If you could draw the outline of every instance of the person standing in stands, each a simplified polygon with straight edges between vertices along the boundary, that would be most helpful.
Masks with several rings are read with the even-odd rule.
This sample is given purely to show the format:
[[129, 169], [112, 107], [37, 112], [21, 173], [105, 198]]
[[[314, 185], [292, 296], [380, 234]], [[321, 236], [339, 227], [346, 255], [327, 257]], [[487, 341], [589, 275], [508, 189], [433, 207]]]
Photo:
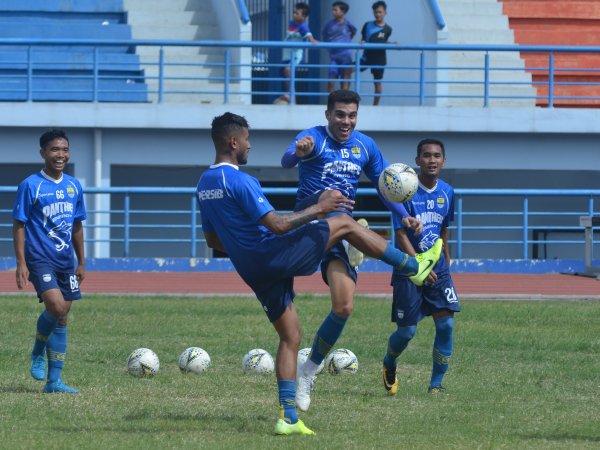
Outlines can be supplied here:
[[[367, 22], [363, 25], [361, 32], [361, 43], [367, 43], [380, 44], [387, 43], [392, 32], [392, 28], [385, 23], [384, 19], [387, 13], [387, 4], [383, 1], [378, 1], [372, 4], [373, 13], [375, 20]], [[378, 106], [380, 102], [382, 91], [382, 82], [384, 71], [384, 67], [387, 63], [386, 54], [386, 50], [372, 49], [365, 49], [360, 60], [362, 72], [371, 66], [371, 73], [374, 79], [374, 87], [375, 95], [373, 101], [373, 105]]]
[[[19, 289], [23, 289], [30, 280], [33, 284], [39, 300], [45, 308], [38, 318], [35, 341], [31, 355], [31, 376], [37, 380], [44, 380], [46, 376], [46, 355], [48, 360], [47, 381], [43, 391], [47, 393], [76, 393], [80, 391], [64, 384], [61, 378], [67, 347], [67, 318], [73, 301], [81, 298], [80, 285], [85, 277], [84, 242], [82, 221], [86, 219], [86, 212], [81, 184], [78, 180], [63, 172], [70, 158], [69, 141], [64, 131], [55, 129], [45, 132], [40, 138], [40, 154], [44, 162], [44, 168], [39, 172], [30, 176], [19, 184], [13, 211], [13, 240], [16, 259], [16, 282]], [[78, 258], [75, 266], [74, 253]]]
[[[342, 1], [335, 1], [332, 5], [332, 11], [333, 19], [327, 22], [322, 32], [322, 41], [342, 44], [351, 42], [357, 31], [356, 27], [345, 17], [349, 9], [349, 5]], [[353, 63], [353, 50], [341, 48], [332, 48], [328, 50], [330, 58], [330, 64], [328, 74], [328, 92], [333, 92], [335, 88], [335, 80], [341, 79], [341, 89], [348, 89], [350, 85], [349, 80], [352, 74], [353, 70], [351, 66]]]
[[[285, 41], [288, 42], [302, 42], [306, 40], [314, 44], [318, 42], [313, 36], [306, 21], [310, 13], [310, 9], [307, 3], [301, 2], [295, 3], [292, 20], [291, 19], [288, 24]], [[301, 64], [304, 58], [304, 48], [283, 48], [283, 58], [282, 63], [286, 65], [282, 69], [282, 74], [285, 79], [284, 84], [284, 91], [290, 92], [291, 63], [293, 59], [296, 68]], [[289, 94], [283, 94], [274, 101], [274, 104], [289, 104], [291, 100]]]

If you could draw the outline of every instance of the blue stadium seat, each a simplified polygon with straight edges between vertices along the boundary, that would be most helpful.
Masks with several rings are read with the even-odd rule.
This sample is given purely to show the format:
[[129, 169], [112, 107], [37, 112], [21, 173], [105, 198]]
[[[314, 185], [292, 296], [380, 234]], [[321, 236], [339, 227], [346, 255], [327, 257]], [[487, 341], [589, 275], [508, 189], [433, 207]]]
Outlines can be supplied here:
[[[41, 101], [82, 101], [147, 102], [147, 87], [144, 80], [144, 74], [134, 47], [130, 45], [34, 45], [29, 51], [26, 45], [0, 45], [0, 101], [36, 100]], [[0, 4], [0, 38], [129, 40], [131, 39], [131, 30], [127, 22], [127, 16], [122, 0], [3, 0]], [[96, 86], [96, 95], [94, 99], [94, 86]], [[95, 46], [99, 52], [94, 55]]]

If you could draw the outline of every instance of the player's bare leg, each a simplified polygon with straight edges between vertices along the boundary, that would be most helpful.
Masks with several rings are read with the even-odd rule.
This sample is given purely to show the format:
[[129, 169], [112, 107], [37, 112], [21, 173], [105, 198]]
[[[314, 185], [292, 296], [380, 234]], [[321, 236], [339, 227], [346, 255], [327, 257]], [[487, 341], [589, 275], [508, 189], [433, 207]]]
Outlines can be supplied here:
[[373, 105], [376, 106], [380, 104], [381, 97], [382, 91], [382, 83], [380, 82], [376, 82], [374, 83], [374, 87], [375, 95], [373, 101]]
[[301, 330], [298, 316], [293, 302], [273, 324], [279, 336], [280, 341], [276, 358], [276, 372], [278, 384], [280, 407], [280, 414], [275, 426], [273, 433], [277, 435], [289, 435], [296, 434], [311, 435], [315, 433], [304, 425], [302, 421], [297, 417], [295, 400], [296, 388], [297, 355], [301, 339]]

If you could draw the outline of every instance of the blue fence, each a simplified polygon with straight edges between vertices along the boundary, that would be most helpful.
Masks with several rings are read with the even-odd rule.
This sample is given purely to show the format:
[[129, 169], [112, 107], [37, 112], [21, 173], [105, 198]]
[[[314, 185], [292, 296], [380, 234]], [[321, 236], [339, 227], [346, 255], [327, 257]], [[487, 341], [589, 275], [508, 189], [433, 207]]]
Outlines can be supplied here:
[[[139, 86], [150, 102], [162, 103], [167, 96], [184, 96], [206, 101], [228, 103], [269, 103], [278, 96], [286, 94], [300, 103], [322, 103], [327, 93], [322, 84], [330, 81], [326, 76], [328, 64], [304, 64], [293, 69], [289, 91], [284, 89], [279, 73], [284, 66], [257, 54], [256, 49], [279, 51], [284, 48], [304, 48], [309, 52], [324, 52], [330, 48], [351, 48], [359, 54], [365, 49], [382, 49], [403, 55], [403, 65], [387, 64], [382, 97], [388, 99], [391, 104], [436, 105], [443, 100], [469, 99], [478, 101], [479, 106], [488, 107], [493, 100], [515, 100], [528, 101], [532, 107], [538, 101], [552, 107], [560, 101], [579, 101], [596, 102], [600, 100], [595, 89], [600, 83], [589, 80], [600, 75], [600, 68], [590, 67], [583, 69], [562, 64], [559, 68], [555, 63], [556, 55], [579, 53], [600, 54], [600, 47], [489, 45], [428, 45], [300, 43], [282, 42], [194, 41], [83, 39], [42, 39], [0, 38], [0, 48], [22, 49], [17, 60], [2, 63], [18, 64], [18, 69], [5, 73], [0, 70], [0, 79], [14, 83], [9, 100], [34, 100], [39, 97], [36, 86], [37, 76], [43, 77], [43, 62], [36, 57], [48, 49], [94, 49], [89, 60], [80, 62], [78, 78], [90, 102], [100, 101], [108, 95], [123, 94], [123, 101], [140, 101], [128, 99], [132, 86]], [[119, 47], [135, 48], [150, 47], [156, 49], [155, 56], [144, 62], [144, 71], [114, 75], [116, 65], [125, 70], [132, 68], [131, 61], [107, 61], [100, 57], [103, 49]], [[525, 70], [522, 64], [509, 65], [496, 63], [492, 55], [508, 53], [543, 55], [543, 64], [529, 69], [529, 75], [524, 78]], [[181, 46], [212, 50], [211, 57], [204, 62], [192, 63], [164, 57], [168, 52]], [[359, 56], [350, 68], [354, 69], [353, 88], [365, 97], [372, 97], [372, 77], [361, 77], [361, 64]], [[461, 52], [473, 55], [469, 67], [448, 64], [448, 53]], [[567, 87], [590, 87], [589, 94], [565, 95], [559, 89]], [[558, 76], [583, 71], [588, 75], [579, 81], [564, 81]], [[119, 76], [127, 87], [120, 91], [118, 87], [105, 88], [105, 83]], [[532, 80], [531, 73], [547, 75], [547, 80], [538, 81]], [[470, 88], [467, 92], [453, 92], [455, 86]], [[71, 64], [70, 60], [54, 60], [54, 65]], [[181, 74], [181, 67], [189, 69], [189, 73]]]
[[[600, 206], [596, 200], [600, 195], [600, 190], [537, 190], [495, 189], [456, 189], [455, 221], [450, 228], [450, 247], [453, 258], [529, 259], [584, 258], [584, 230], [579, 223], [579, 216], [599, 215]], [[130, 187], [95, 188], [86, 188], [88, 219], [85, 225], [86, 241], [89, 246], [108, 246], [111, 257], [151, 256], [156, 257], [185, 256], [190, 257], [210, 257], [203, 238], [194, 188], [164, 188]], [[355, 216], [368, 218], [373, 229], [393, 240], [389, 211], [356, 211]], [[0, 244], [6, 250], [0, 256], [12, 256], [11, 209], [0, 209]], [[295, 197], [296, 188], [265, 188], [265, 192], [271, 199], [280, 196]], [[163, 245], [157, 254], [140, 254], [140, 249], [153, 245]], [[16, 187], [0, 187], [0, 196], [14, 198]], [[373, 188], [359, 189], [359, 197], [373, 197], [377, 194]], [[102, 195], [111, 198], [105, 204], [119, 207], [96, 208]], [[144, 207], [134, 206], [141, 198], [149, 200]], [[183, 253], [173, 254], [179, 245]], [[88, 256], [97, 256], [88, 250]]]

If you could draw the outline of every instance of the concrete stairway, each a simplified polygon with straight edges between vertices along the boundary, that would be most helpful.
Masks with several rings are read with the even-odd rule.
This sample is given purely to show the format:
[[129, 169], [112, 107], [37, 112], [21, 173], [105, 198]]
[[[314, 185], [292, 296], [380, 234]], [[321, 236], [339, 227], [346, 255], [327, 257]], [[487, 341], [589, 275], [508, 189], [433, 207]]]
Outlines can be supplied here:
[[[447, 44], [477, 44], [510, 45], [514, 44], [513, 34], [508, 25], [508, 18], [502, 14], [502, 4], [495, 0], [438, 0], [447, 26], [448, 37]], [[489, 97], [488, 105], [500, 107], [531, 107], [535, 105], [536, 90], [531, 83], [531, 75], [525, 71], [525, 65], [518, 52], [490, 52]], [[449, 67], [446, 74], [440, 73], [440, 79], [451, 81], [447, 93], [449, 97], [445, 103], [442, 98], [438, 103], [450, 106], [482, 106], [484, 90], [484, 52], [459, 51], [461, 52], [447, 52], [446, 61], [439, 59], [437, 65]], [[454, 96], [459, 96], [467, 98], [454, 98]]]
[[[514, 30], [516, 42], [523, 45], [557, 45], [580, 46], [600, 46], [600, 2], [593, 0], [572, 0], [568, 1], [558, 0], [503, 0], [503, 11], [508, 16], [510, 28]], [[600, 107], [600, 100], [564, 98], [560, 97], [600, 97], [600, 55], [596, 53], [555, 53], [554, 58], [555, 69], [554, 82], [563, 84], [554, 86], [554, 107]], [[539, 97], [546, 97], [548, 93], [548, 74], [549, 58], [547, 53], [527, 53], [523, 55], [526, 62], [526, 67], [532, 72], [534, 81], [538, 82], [537, 88]], [[537, 102], [539, 106], [546, 106], [549, 101], [545, 98], [540, 98]], [[596, 83], [596, 85], [574, 84], [583, 82]]]
[[[131, 26], [133, 39], [186, 40], [221, 40], [219, 28], [216, 24], [211, 0], [124, 0], [125, 6], [128, 13], [128, 22]], [[196, 103], [210, 103], [221, 104], [223, 100], [223, 68], [211, 64], [223, 64], [224, 50], [219, 48], [176, 47], [164, 46], [164, 67], [163, 102]], [[138, 46], [137, 51], [145, 71], [150, 100], [157, 101], [159, 48]], [[235, 85], [230, 85], [231, 94], [228, 101], [236, 103]]]

